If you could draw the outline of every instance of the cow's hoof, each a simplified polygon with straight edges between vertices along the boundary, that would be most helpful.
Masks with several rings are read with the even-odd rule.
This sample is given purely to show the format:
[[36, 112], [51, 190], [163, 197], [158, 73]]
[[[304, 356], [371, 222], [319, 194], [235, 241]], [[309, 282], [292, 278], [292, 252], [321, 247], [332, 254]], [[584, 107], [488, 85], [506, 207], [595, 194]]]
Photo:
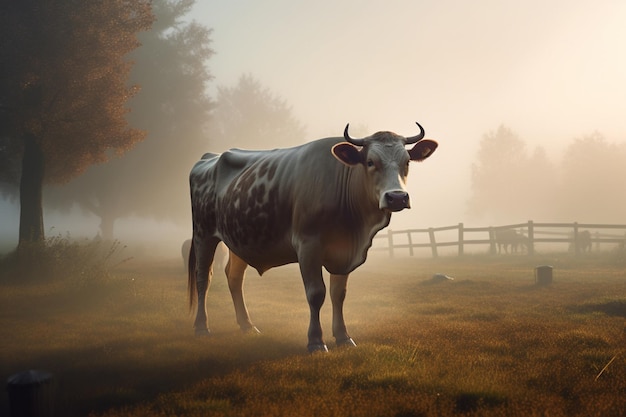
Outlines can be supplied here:
[[321, 352], [323, 353], [328, 352], [328, 349], [326, 345], [327, 344], [321, 343], [317, 344], [309, 344], [307, 347], [310, 354], [315, 354], [313, 353]]
[[249, 327], [241, 328], [242, 332], [245, 334], [253, 335], [257, 335], [261, 334], [260, 330], [255, 326], [253, 326]]
[[200, 337], [206, 337], [210, 336], [211, 333], [209, 329], [205, 328], [203, 329], [195, 329], [195, 336]]
[[349, 337], [348, 337], [344, 339], [337, 339], [336, 342], [337, 347], [355, 347], [357, 346], [353, 339]]

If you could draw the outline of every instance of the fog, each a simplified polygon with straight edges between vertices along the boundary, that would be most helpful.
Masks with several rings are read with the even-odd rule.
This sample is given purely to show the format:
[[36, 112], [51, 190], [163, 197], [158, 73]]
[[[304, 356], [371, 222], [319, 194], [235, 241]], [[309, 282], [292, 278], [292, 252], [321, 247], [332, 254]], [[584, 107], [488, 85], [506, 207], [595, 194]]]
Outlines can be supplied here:
[[541, 145], [556, 163], [571, 140], [598, 130], [611, 142], [626, 141], [626, 120], [624, 116], [626, 81], [626, 4], [619, 1], [473, 1], [394, 1], [390, 2], [328, 1], [305, 3], [276, 0], [264, 2], [197, 2], [193, 18], [213, 29], [215, 55], [210, 64], [217, 85], [234, 85], [241, 73], [250, 73], [291, 104], [295, 115], [307, 126], [307, 140], [341, 133], [346, 123], [366, 126], [373, 132], [384, 129], [407, 135], [416, 133], [414, 121], [418, 121], [426, 128], [427, 137], [439, 140], [440, 146], [433, 158], [411, 168], [409, 183], [413, 209], [393, 215], [391, 228], [423, 227], [471, 222], [466, 212], [470, 183], [470, 167], [484, 134], [504, 123], [532, 148]]
[[[182, 242], [191, 235], [191, 225], [187, 230], [169, 221], [159, 221], [136, 217], [119, 218], [115, 223], [115, 238], [125, 247], [121, 249], [123, 256], [147, 258], [164, 257], [170, 258], [180, 256]], [[92, 215], [88, 215], [75, 205], [70, 211], [61, 213], [44, 207], [44, 230], [47, 237], [68, 237], [80, 241], [96, 237], [100, 232], [98, 226], [101, 220]], [[19, 221], [19, 206], [13, 202], [0, 200], [0, 255], [8, 253], [15, 248], [18, 239]]]
[[[242, 74], [250, 74], [292, 106], [293, 113], [307, 128], [299, 143], [323, 137], [341, 135], [345, 123], [366, 127], [369, 131], [390, 130], [403, 135], [416, 134], [415, 120], [425, 126], [426, 136], [441, 144], [434, 156], [423, 163], [412, 165], [409, 180], [412, 210], [394, 214], [390, 228], [397, 229], [450, 225], [463, 222], [473, 225], [477, 220], [467, 215], [471, 169], [484, 134], [505, 124], [527, 143], [530, 150], [540, 145], [553, 162], [558, 163], [567, 145], [574, 139], [598, 131], [610, 142], [626, 142], [626, 119], [624, 115], [626, 84], [626, 3], [619, 1], [473, 1], [320, 1], [307, 3], [278, 0], [259, 2], [244, 0], [234, 2], [197, 0], [190, 18], [212, 29], [212, 47], [216, 53], [207, 63], [214, 78], [210, 93], [214, 98], [218, 86], [234, 86]], [[192, 231], [166, 223], [123, 218], [116, 223], [116, 236], [121, 239], [149, 235], [149, 240], [172, 240], [171, 251]], [[66, 229], [78, 235], [95, 236], [98, 223], [75, 210], [69, 218], [46, 211], [46, 232], [63, 233]], [[0, 205], [2, 236], [17, 236], [17, 205], [3, 201]], [[602, 218], [556, 218], [532, 220], [604, 222]], [[133, 231], [133, 225], [142, 224], [140, 233]], [[515, 217], [510, 222], [531, 220]], [[212, 149], [207, 137], [207, 151]]]

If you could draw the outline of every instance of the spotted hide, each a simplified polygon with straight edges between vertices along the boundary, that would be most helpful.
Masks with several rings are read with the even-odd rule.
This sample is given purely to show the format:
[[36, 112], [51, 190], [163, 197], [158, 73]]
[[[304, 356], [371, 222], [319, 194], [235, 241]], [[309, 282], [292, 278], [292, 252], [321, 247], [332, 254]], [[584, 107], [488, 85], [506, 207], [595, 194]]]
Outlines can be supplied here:
[[423, 161], [435, 151], [438, 143], [424, 138], [424, 131], [418, 123], [420, 134], [408, 138], [389, 132], [380, 132], [362, 139], [351, 138], [346, 127], [343, 137], [321, 139], [297, 147], [264, 151], [230, 150], [220, 155], [207, 154], [193, 167], [190, 176], [193, 228], [193, 239], [189, 262], [189, 289], [190, 305], [198, 305], [194, 327], [197, 334], [208, 334], [205, 300], [212, 274], [212, 265], [216, 246], [222, 240], [231, 251], [226, 272], [239, 326], [245, 331], [257, 331], [250, 319], [243, 295], [243, 280], [246, 267], [251, 264], [261, 275], [270, 268], [295, 262], [299, 265], [311, 314], [308, 333], [308, 347], [310, 351], [327, 350], [318, 314], [327, 294], [322, 275], [322, 267], [330, 272], [330, 294], [333, 307], [332, 331], [338, 345], [355, 345], [347, 332], [343, 317], [343, 305], [348, 275], [364, 262], [375, 234], [389, 224], [391, 213], [411, 207], [405, 187], [410, 161]]

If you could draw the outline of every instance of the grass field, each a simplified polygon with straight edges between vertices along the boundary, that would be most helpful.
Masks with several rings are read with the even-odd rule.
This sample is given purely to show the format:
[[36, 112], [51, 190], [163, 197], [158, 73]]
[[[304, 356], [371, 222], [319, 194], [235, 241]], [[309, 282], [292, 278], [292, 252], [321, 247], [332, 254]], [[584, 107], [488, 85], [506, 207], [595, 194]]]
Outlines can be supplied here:
[[[0, 289], [0, 378], [28, 369], [44, 369], [54, 374], [56, 383], [56, 411], [58, 416], [454, 416], [617, 416], [626, 414], [625, 320], [626, 314], [626, 267], [591, 256], [580, 261], [566, 257], [470, 257], [433, 260], [409, 258], [366, 263], [351, 276], [345, 309], [347, 326], [358, 347], [353, 349], [336, 349], [330, 334], [330, 298], [321, 312], [330, 353], [309, 355], [306, 350], [308, 308], [296, 265], [273, 269], [260, 278], [249, 270], [245, 289], [251, 316], [263, 334], [252, 336], [239, 333], [224, 274], [217, 272], [209, 294], [209, 316], [212, 338], [194, 338], [186, 294], [186, 278], [180, 260], [151, 262], [134, 260], [119, 265], [107, 279], [91, 280], [72, 275], [51, 283], [2, 283]], [[554, 265], [554, 283], [547, 288], [534, 285], [533, 267], [542, 264]], [[430, 277], [439, 271], [455, 278], [453, 282], [431, 283]], [[0, 414], [8, 415], [8, 397], [2, 392]]]

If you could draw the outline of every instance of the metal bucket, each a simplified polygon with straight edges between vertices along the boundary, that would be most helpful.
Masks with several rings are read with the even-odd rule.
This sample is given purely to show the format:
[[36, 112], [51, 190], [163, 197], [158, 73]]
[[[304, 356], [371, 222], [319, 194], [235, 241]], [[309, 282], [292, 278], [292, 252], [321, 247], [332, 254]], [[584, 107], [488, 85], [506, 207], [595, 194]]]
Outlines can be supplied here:
[[7, 382], [7, 389], [9, 396], [11, 417], [51, 417], [54, 415], [53, 406], [54, 392], [53, 379], [52, 375], [44, 371], [31, 370], [12, 375]]
[[540, 285], [548, 285], [552, 283], [553, 277], [553, 267], [548, 265], [543, 265], [535, 268], [535, 284]]

